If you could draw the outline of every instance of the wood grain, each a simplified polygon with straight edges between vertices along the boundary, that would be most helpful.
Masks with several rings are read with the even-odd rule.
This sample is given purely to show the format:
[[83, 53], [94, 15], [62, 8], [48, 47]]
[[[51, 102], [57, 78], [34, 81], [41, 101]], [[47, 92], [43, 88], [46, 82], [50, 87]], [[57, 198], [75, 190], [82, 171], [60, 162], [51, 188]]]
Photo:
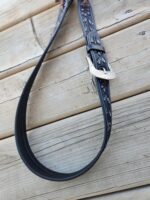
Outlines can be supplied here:
[[[28, 115], [28, 128], [30, 129], [79, 113], [99, 106], [99, 100], [88, 69], [87, 63], [85, 58], [86, 54], [85, 47], [83, 47], [66, 54], [58, 57], [45, 64], [40, 73], [33, 88], [29, 104]], [[149, 21], [146, 21], [137, 25], [107, 37], [103, 41], [107, 49], [109, 60], [117, 74], [117, 78], [111, 82], [111, 86], [112, 100], [115, 101], [140, 93], [144, 92], [150, 89], [150, 75], [149, 67], [150, 63], [149, 58], [150, 44], [149, 29], [150, 31]], [[4, 79], [0, 81], [0, 97], [1, 95], [0, 104], [0, 136], [1, 138], [9, 136], [12, 134], [14, 127], [14, 121], [16, 108], [18, 100], [27, 79], [31, 73], [32, 68]]]
[[[107, 194], [113, 192], [144, 185], [150, 184], [150, 145], [150, 139], [149, 135], [150, 129], [150, 92], [149, 92], [120, 101], [113, 104], [113, 129], [110, 141], [106, 151], [94, 167], [86, 174], [74, 180], [62, 183], [46, 181], [32, 174], [24, 165], [20, 160], [15, 146], [14, 137], [3, 140], [0, 141], [0, 192], [1, 200], [17, 199], [21, 200], [26, 199], [31, 200], [60, 199], [64, 200], [71, 199], [80, 199], [97, 195]], [[33, 150], [40, 161], [46, 165], [46, 166], [56, 170], [68, 172], [78, 169], [88, 162], [97, 153], [102, 137], [102, 130], [103, 130], [101, 113], [99, 109], [95, 109], [54, 123], [34, 130], [29, 133], [29, 140]]]
[[[119, 30], [122, 29], [125, 23], [129, 25], [131, 23], [135, 23], [136, 18], [141, 17], [148, 14], [150, 7], [150, 2], [147, 0], [144, 1], [140, 0], [136, 0], [132, 1], [128, 0], [124, 1], [118, 1], [108, 0], [104, 1], [100, 0], [93, 0], [92, 2], [95, 18], [97, 29], [100, 33], [102, 37], [103, 37]], [[59, 49], [57, 48], [63, 47], [71, 43], [71, 45], [80, 39], [81, 39], [83, 34], [81, 29], [80, 24], [79, 18], [77, 10], [77, 1], [74, 1], [73, 7], [69, 11], [68, 15], [60, 32], [57, 40], [56, 40], [54, 48]], [[33, 21], [37, 35], [44, 49], [46, 47], [49, 40], [49, 32], [52, 34], [55, 23], [54, 17], [56, 19], [57, 14], [56, 12], [57, 8], [55, 7], [37, 15], [33, 17]], [[50, 26], [50, 18], [52, 22]], [[117, 28], [116, 26], [117, 23]]]
[[1, 0], [0, 3], [0, 31], [1, 31], [9, 27], [14, 25], [19, 22], [31, 17], [32, 16], [49, 8], [55, 5], [55, 0], [32, 0], [28, 1], [20, 0]]
[[16, 25], [9, 29], [0, 33], [0, 42], [1, 46], [0, 51], [0, 70], [1, 72], [6, 70], [7, 69], [11, 69], [13, 70], [16, 65], [19, 65], [24, 63], [29, 59], [30, 61], [31, 55], [31, 54], [35, 56], [33, 57], [37, 57], [42, 54], [43, 50], [38, 43], [33, 32], [33, 31], [30, 20], [29, 19], [25, 21]]
[[[54, 27], [56, 22], [59, 5], [54, 7], [26, 21], [19, 24], [0, 33], [0, 43], [2, 44], [0, 50], [0, 55], [2, 59], [0, 59], [0, 79], [32, 66], [36, 63], [43, 51], [46, 45]], [[149, 17], [150, 4], [148, 0], [138, 0], [132, 1], [128, 0], [124, 1], [118, 1], [108, 0], [99, 2], [99, 0], [93, 0], [93, 6], [96, 19], [97, 28], [101, 34], [102, 37], [109, 35], [122, 29], [137, 23]], [[58, 36], [50, 54], [46, 59], [52, 58], [70, 51], [79, 47], [83, 46], [84, 42], [81, 29], [79, 22], [78, 15], [77, 17], [76, 0], [74, 4], [69, 12], [65, 22]], [[34, 37], [34, 41], [27, 36], [28, 34], [33, 37]], [[37, 55], [32, 49], [36, 49]], [[11, 60], [10, 57], [16, 58]], [[16, 37], [20, 38], [17, 41]], [[25, 27], [24, 24], [28, 24]], [[16, 50], [18, 54], [16, 56]], [[17, 37], [18, 35], [21, 37]], [[19, 47], [23, 47], [20, 49]], [[26, 54], [23, 52], [27, 52]]]
[[108, 195], [96, 198], [89, 198], [89, 200], [132, 200], [130, 199], [135, 200], [149, 200], [150, 198], [150, 187], [141, 187], [143, 188], [139, 188], [132, 190], [120, 192], [113, 194]]

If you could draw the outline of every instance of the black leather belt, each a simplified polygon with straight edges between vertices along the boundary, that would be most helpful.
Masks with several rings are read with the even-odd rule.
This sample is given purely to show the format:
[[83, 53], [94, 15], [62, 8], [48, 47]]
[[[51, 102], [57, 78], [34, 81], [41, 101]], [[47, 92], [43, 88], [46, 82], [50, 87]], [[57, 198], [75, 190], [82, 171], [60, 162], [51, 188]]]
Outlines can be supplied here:
[[97, 32], [91, 5], [89, 0], [78, 0], [78, 10], [79, 16], [83, 31], [84, 36], [86, 41], [87, 53], [87, 58], [89, 65], [90, 72], [93, 74], [97, 88], [102, 107], [105, 127], [104, 132], [104, 136], [102, 145], [98, 153], [94, 159], [86, 166], [84, 168], [72, 173], [62, 173], [54, 171], [49, 169], [39, 162], [33, 153], [30, 147], [27, 136], [26, 129], [26, 116], [27, 104], [30, 92], [35, 79], [47, 53], [58, 32], [66, 14], [68, 9], [74, 0], [62, 0], [62, 5], [59, 14], [55, 29], [48, 45], [35, 68], [33, 71], [24, 88], [19, 101], [16, 114], [15, 125], [15, 135], [17, 147], [20, 155], [22, 159], [26, 165], [32, 172], [41, 177], [45, 179], [56, 181], [64, 181], [72, 179], [77, 177], [81, 175], [90, 169], [96, 162], [99, 158], [106, 147], [108, 141], [110, 136], [112, 123], [112, 115], [110, 93], [109, 84], [109, 80], [115, 78], [115, 75], [110, 66], [107, 60], [104, 48], [102, 44], [99, 36]]

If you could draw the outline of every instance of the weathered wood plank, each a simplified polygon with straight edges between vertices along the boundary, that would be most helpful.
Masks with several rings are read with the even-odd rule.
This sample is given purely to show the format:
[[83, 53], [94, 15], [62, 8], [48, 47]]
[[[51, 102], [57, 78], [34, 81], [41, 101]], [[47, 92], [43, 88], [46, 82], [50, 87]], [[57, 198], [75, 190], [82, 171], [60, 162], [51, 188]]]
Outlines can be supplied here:
[[13, 68], [17, 65], [19, 65], [24, 63], [29, 59], [30, 61], [31, 55], [35, 55], [32, 57], [37, 57], [42, 54], [43, 50], [38, 43], [35, 37], [31, 24], [30, 20], [27, 20], [23, 22], [18, 24], [7, 30], [0, 33], [0, 42], [1, 46], [0, 51], [0, 71], [4, 71], [11, 68], [14, 70]]
[[[149, 10], [150, 8], [148, 0], [142, 1], [143, 0], [127, 1], [114, 1], [110, 0], [104, 1], [99, 2], [99, 0], [93, 0], [93, 5], [95, 13], [96, 18], [97, 28], [101, 32], [101, 36], [103, 37], [124, 28], [143, 20], [149, 17]], [[37, 55], [29, 49], [29, 44], [34, 47], [34, 43], [28, 38], [26, 33], [30, 31], [21, 24], [8, 29], [0, 34], [0, 43], [2, 44], [0, 50], [0, 54], [3, 59], [0, 59], [0, 78], [3, 78], [18, 71], [20, 71], [34, 65], [37, 61], [42, 52], [36, 51], [40, 53]], [[76, 6], [74, 5], [62, 28], [54, 46], [49, 58], [52, 58], [67, 52], [71, 50], [79, 47], [83, 45], [82, 31], [79, 24], [79, 20], [77, 14]], [[31, 22], [32, 29], [29, 34], [34, 36], [37, 42], [41, 48], [44, 48], [52, 31], [56, 21], [59, 6], [57, 6], [32, 18]], [[19, 35], [19, 31], [22, 36], [19, 40], [14, 40], [15, 35], [16, 31]], [[11, 59], [8, 59], [11, 55], [16, 58], [14, 63]], [[31, 55], [25, 57], [23, 50], [28, 51], [28, 55]], [[18, 46], [22, 46], [22, 50], [18, 50]], [[16, 51], [20, 52], [17, 56], [15, 53]]]
[[20, 0], [1, 0], [0, 3], [0, 31], [9, 27], [15, 24], [32, 16], [49, 8], [55, 5], [55, 0], [32, 0], [28, 1]]
[[[30, 200], [52, 199], [60, 199], [64, 200], [71, 199], [79, 199], [97, 195], [100, 195], [135, 187], [145, 185], [150, 183], [150, 146], [149, 148], [150, 140], [149, 134], [150, 130], [150, 92], [142, 94], [113, 104], [113, 129], [110, 141], [106, 151], [96, 165], [86, 174], [72, 181], [60, 183], [46, 181], [32, 174], [24, 165], [20, 160], [16, 149], [13, 137], [0, 141], [0, 190], [1, 200], [31, 199]], [[102, 117], [98, 108], [96, 109], [82, 114], [77, 115], [31, 131], [29, 135], [29, 140], [33, 150], [40, 161], [53, 169], [67, 172], [75, 170], [87, 163], [97, 152], [102, 138]]]
[[[104, 1], [100, 0], [93, 0], [92, 3], [94, 11], [97, 30], [101, 30], [101, 36], [103, 37], [112, 33], [112, 32], [116, 32], [121, 29], [125, 26], [125, 27], [130, 24], [130, 25], [136, 23], [137, 18], [142, 18], [148, 16], [148, 11], [150, 11], [150, 2], [147, 0], [144, 1], [140, 0], [136, 0], [132, 1], [128, 0], [124, 1], [118, 1], [108, 0]], [[63, 28], [62, 28], [58, 38], [55, 43], [55, 47], [54, 48], [58, 49], [59, 47], [63, 47], [69, 44], [73, 45], [72, 43], [77, 41], [77, 40], [81, 39], [83, 34], [81, 29], [78, 15], [76, 6], [77, 2], [78, 1], [75, 1], [67, 17], [66, 18]], [[54, 9], [50, 9], [33, 17], [33, 21], [37, 35], [44, 49], [46, 47], [49, 40], [49, 32], [53, 33], [52, 32], [54, 27], [55, 21], [53, 18], [56, 18], [57, 15], [55, 7]], [[49, 20], [49, 19], [53, 19], [52, 20], [51, 26]]]
[[[99, 105], [99, 100], [91, 80], [91, 76], [89, 73], [85, 56], [85, 46], [69, 53], [54, 59], [47, 63], [41, 71], [33, 89], [29, 105], [28, 116], [28, 127], [31, 128], [39, 126], [80, 112], [95, 108]], [[117, 79], [111, 82], [112, 99], [114, 101], [149, 90], [150, 88], [150, 74], [149, 67], [150, 63], [149, 59], [150, 45], [149, 33], [150, 25], [149, 21], [146, 21], [137, 25], [107, 37], [103, 41], [108, 52], [109, 61], [110, 61], [117, 74]], [[26, 81], [32, 69], [32, 68], [4, 79], [0, 81], [0, 97], [1, 95], [0, 104], [0, 137], [2, 138], [12, 134], [14, 126], [14, 119], [16, 107], [19, 97]]]
[[96, 198], [91, 198], [91, 200], [131, 200], [129, 199], [136, 200], [149, 200], [150, 198], [150, 187], [142, 187], [144, 188], [139, 188], [132, 190], [128, 191], [124, 191], [117, 193], [104, 196]]

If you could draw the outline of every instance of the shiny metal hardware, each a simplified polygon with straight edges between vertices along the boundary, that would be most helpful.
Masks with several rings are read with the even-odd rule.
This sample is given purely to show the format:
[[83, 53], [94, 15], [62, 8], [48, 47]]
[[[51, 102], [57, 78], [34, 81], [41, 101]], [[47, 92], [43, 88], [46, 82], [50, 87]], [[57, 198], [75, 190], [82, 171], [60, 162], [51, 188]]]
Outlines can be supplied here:
[[109, 71], [104, 70], [106, 69], [100, 70], [96, 69], [90, 58], [90, 57], [87, 56], [87, 59], [89, 66], [90, 73], [96, 77], [107, 80], [115, 79], [116, 77], [116, 75], [112, 68], [110, 64], [108, 62]]

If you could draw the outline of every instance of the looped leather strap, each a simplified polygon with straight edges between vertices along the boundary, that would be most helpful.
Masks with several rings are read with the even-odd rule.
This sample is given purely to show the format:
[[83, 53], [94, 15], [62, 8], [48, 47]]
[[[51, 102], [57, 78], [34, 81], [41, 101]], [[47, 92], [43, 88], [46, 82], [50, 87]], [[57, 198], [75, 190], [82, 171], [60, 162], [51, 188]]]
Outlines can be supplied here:
[[[47, 53], [59, 30], [67, 11], [71, 4], [72, 4], [73, 0], [63, 0], [63, 5], [60, 10], [58, 18], [54, 32], [47, 47], [46, 48], [38, 63], [33, 71], [24, 88], [18, 104], [16, 115], [15, 124], [15, 135], [17, 147], [20, 155], [22, 159], [26, 165], [32, 172], [41, 177], [48, 180], [59, 181], [64, 181], [72, 179], [77, 177], [81, 175], [90, 169], [94, 165], [101, 155], [105, 148], [109, 139], [111, 130], [112, 120], [111, 102], [110, 98], [109, 81], [104, 79], [96, 78], [95, 79], [99, 96], [101, 103], [103, 112], [105, 128], [104, 131], [104, 137], [102, 145], [98, 153], [94, 159], [86, 166], [82, 169], [72, 173], [62, 173], [49, 169], [39, 162], [33, 153], [30, 147], [27, 136], [26, 129], [26, 113], [29, 96], [32, 86]], [[109, 70], [109, 68], [106, 56], [105, 51], [100, 51], [105, 48], [103, 48], [100, 38], [96, 31], [96, 28], [92, 10], [89, 0], [78, 0], [78, 11], [80, 20], [87, 46], [95, 47], [97, 48], [92, 48], [87, 52], [96, 69], [100, 70], [102, 69]]]

